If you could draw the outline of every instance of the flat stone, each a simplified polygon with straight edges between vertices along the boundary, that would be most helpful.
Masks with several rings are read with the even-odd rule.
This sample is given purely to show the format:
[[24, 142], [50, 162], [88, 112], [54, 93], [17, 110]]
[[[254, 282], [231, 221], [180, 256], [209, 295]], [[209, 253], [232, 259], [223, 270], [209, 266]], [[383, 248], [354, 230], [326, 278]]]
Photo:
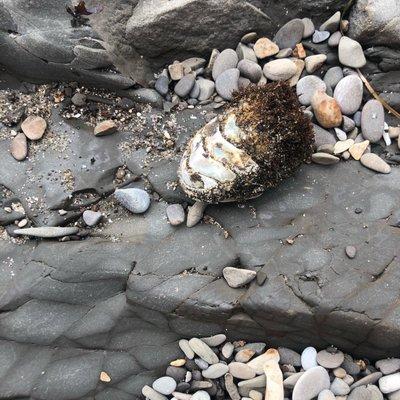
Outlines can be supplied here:
[[256, 372], [247, 364], [239, 362], [232, 362], [228, 365], [229, 369], [229, 373], [234, 377], [239, 379], [246, 380], [254, 378], [256, 376]]
[[336, 100], [328, 95], [324, 92], [320, 90], [316, 90], [311, 100], [311, 104], [316, 118], [320, 125], [325, 128], [331, 128], [340, 126], [342, 122], [342, 114], [339, 106]]
[[327, 86], [332, 87], [330, 88], [334, 89], [341, 79], [344, 77], [342, 68], [340, 66], [336, 66], [328, 69], [328, 70], [325, 74], [323, 80]]
[[322, 366], [326, 368], [332, 369], [336, 368], [340, 366], [344, 360], [344, 354], [340, 351], [339, 350], [334, 353], [330, 352], [326, 350], [323, 350], [317, 353], [317, 363]]
[[207, 79], [199, 78], [197, 81], [200, 91], [198, 98], [199, 101], [203, 101], [207, 100], [211, 97], [214, 92], [215, 88], [215, 83], [212, 81]]
[[245, 60], [243, 60], [239, 61], [237, 68], [238, 68], [242, 77], [248, 78], [251, 82], [256, 83], [259, 81], [262, 75], [262, 70], [260, 65], [252, 61], [243, 59]]
[[43, 118], [39, 116], [35, 116], [31, 115], [32, 116], [29, 116], [23, 121], [21, 125], [21, 129], [28, 139], [33, 140], [38, 140], [42, 138], [47, 127], [47, 123], [46, 122]]
[[13, 157], [18, 161], [22, 161], [27, 157], [28, 149], [27, 139], [24, 133], [20, 132], [16, 136], [12, 138], [10, 146], [10, 152]]
[[349, 75], [340, 80], [336, 86], [334, 92], [334, 97], [338, 103], [342, 113], [347, 115], [351, 115], [358, 111], [360, 107], [362, 102], [363, 92], [363, 85], [361, 79], [356, 75]]
[[370, 393], [365, 386], [360, 386], [362, 387], [358, 387], [351, 391], [352, 392], [348, 395], [347, 400], [370, 400]]
[[327, 153], [321, 152], [317, 153], [314, 153], [312, 156], [312, 161], [317, 164], [326, 165], [330, 165], [337, 164], [340, 160], [339, 158], [333, 155]]
[[347, 133], [342, 130], [338, 128], [334, 128], [335, 132], [336, 135], [338, 139], [342, 141], [347, 139]]
[[283, 376], [278, 361], [272, 359], [268, 361], [264, 364], [264, 371], [266, 378], [266, 383], [265, 398], [269, 400], [282, 400], [284, 397]]
[[289, 389], [293, 389], [295, 385], [300, 378], [304, 373], [305, 372], [297, 372], [299, 373], [294, 373], [285, 379], [283, 382], [284, 387]]
[[78, 92], [73, 95], [71, 99], [72, 103], [76, 106], [81, 107], [86, 105], [86, 95]]
[[226, 341], [226, 335], [224, 334], [218, 334], [213, 336], [205, 337], [201, 338], [201, 340], [209, 346], [212, 347], [216, 347], [220, 345]]
[[201, 68], [205, 67], [205, 66], [207, 62], [204, 58], [198, 57], [190, 57], [192, 58], [185, 59], [185, 60], [181, 62], [184, 68], [190, 69], [193, 72]]
[[149, 88], [141, 88], [137, 89], [129, 90], [128, 92], [131, 99], [138, 103], [149, 104], [153, 106], [154, 107], [162, 108], [163, 102], [163, 97], [157, 91], [157, 90]]
[[326, 389], [319, 393], [318, 398], [317, 400], [335, 400], [335, 395], [330, 390]]
[[143, 213], [147, 211], [150, 205], [150, 197], [148, 193], [144, 190], [137, 188], [126, 188], [122, 189], [117, 189], [114, 193], [115, 198], [117, 199], [120, 204], [130, 211], [135, 214], [139, 214]]
[[332, 134], [328, 131], [319, 126], [320, 125], [313, 124], [314, 136], [315, 147], [318, 148], [323, 145], [335, 145], [336, 141], [336, 140]]
[[355, 127], [355, 122], [350, 118], [345, 115], [343, 115], [342, 127], [345, 132], [347, 133], [353, 131], [353, 130]]
[[357, 251], [355, 247], [353, 246], [346, 246], [345, 250], [346, 254], [350, 259], [354, 259], [356, 255]]
[[294, 48], [297, 43], [301, 42], [303, 36], [304, 30], [304, 25], [302, 19], [293, 19], [281, 27], [276, 34], [273, 40], [278, 46], [280, 49], [285, 48]]
[[250, 32], [246, 34], [241, 38], [241, 42], [245, 44], [253, 43], [257, 40], [258, 36], [259, 35], [255, 32]]
[[79, 232], [79, 228], [75, 227], [34, 227], [30, 228], [26, 228], [13, 230], [15, 235], [23, 235], [32, 237], [47, 238], [57, 238], [72, 235], [74, 235]]
[[253, 400], [263, 400], [263, 394], [261, 392], [254, 390], [250, 390], [249, 393], [249, 397]]
[[167, 376], [161, 377], [154, 381], [152, 385], [153, 389], [160, 393], [164, 395], [168, 395], [173, 394], [171, 393], [175, 391], [177, 384], [176, 382], [172, 377]]
[[303, 350], [303, 351], [301, 355], [301, 364], [304, 370], [307, 370], [312, 368], [318, 366], [317, 359], [317, 352], [315, 348], [313, 347], [308, 347]]
[[160, 95], [164, 96], [168, 93], [169, 89], [169, 81], [168, 77], [164, 75], [160, 75], [157, 79], [155, 83], [155, 88]]
[[240, 72], [237, 68], [232, 68], [225, 71], [218, 75], [215, 84], [216, 90], [219, 95], [226, 100], [231, 100], [233, 92], [238, 90], [238, 83]]
[[145, 385], [142, 389], [142, 393], [147, 399], [152, 400], [167, 400], [167, 397], [161, 394], [156, 391], [151, 387], [147, 385]]
[[207, 362], [200, 358], [195, 358], [194, 361], [196, 365], [197, 365], [199, 369], [204, 370], [206, 370], [209, 366], [209, 364]]
[[246, 45], [240, 42], [237, 46], [236, 51], [239, 61], [242, 60], [248, 60], [257, 63], [257, 58], [255, 53], [253, 49]]
[[360, 43], [344, 35], [340, 40], [338, 48], [338, 54], [340, 63], [346, 66], [354, 68], [362, 68], [366, 63], [366, 59], [362, 48]]
[[387, 395], [388, 400], [400, 400], [400, 390], [389, 394], [388, 393], [388, 397]]
[[257, 40], [254, 46], [254, 50], [255, 54], [258, 59], [264, 59], [268, 57], [272, 56], [278, 53], [280, 49], [279, 48], [277, 44], [273, 42], [269, 39], [265, 37], [264, 37]]
[[237, 64], [238, 64], [239, 60], [238, 56], [235, 50], [231, 49], [224, 49], [216, 58], [212, 70], [212, 76], [215, 82], [219, 75], [228, 70], [236, 68]]
[[275, 56], [275, 58], [279, 58], [278, 59], [282, 58], [286, 58], [292, 55], [293, 51], [293, 49], [289, 48], [284, 48], [286, 49], [281, 49]]
[[330, 32], [326, 31], [321, 31], [315, 30], [312, 37], [312, 42], [318, 44], [316, 43], [321, 43], [328, 39], [330, 36]]
[[168, 66], [168, 70], [170, 77], [173, 81], [178, 81], [183, 78], [184, 74], [184, 67], [182, 63], [180, 62], [174, 62], [174, 63]]
[[353, 119], [356, 125], [356, 127], [361, 127], [361, 111], [358, 111], [354, 114]]
[[343, 368], [339, 367], [337, 369], [336, 367], [333, 371], [334, 376], [339, 378], [341, 379], [345, 378], [347, 374], [345, 370]]
[[198, 80], [196, 80], [192, 89], [189, 94], [190, 99], [187, 101], [189, 102], [189, 100], [196, 100], [196, 102], [200, 94], [200, 87], [198, 83]]
[[357, 381], [351, 385], [351, 389], [353, 389], [370, 384], [374, 384], [375, 383], [382, 377], [382, 373], [380, 372], [374, 372], [370, 374], [366, 376], [365, 376]]
[[277, 59], [266, 63], [263, 69], [264, 74], [266, 78], [273, 81], [286, 80], [290, 79], [296, 73], [297, 69], [295, 63], [289, 59]]
[[176, 94], [182, 98], [184, 98], [189, 95], [195, 83], [195, 75], [193, 74], [187, 74], [179, 80], [175, 86], [174, 91]]
[[370, 144], [369, 140], [366, 140], [361, 142], [353, 144], [349, 149], [349, 151], [352, 157], [356, 160], [360, 160], [362, 156], [365, 152]]
[[382, 104], [377, 100], [371, 98], [364, 106], [362, 110], [361, 119], [361, 127], [362, 133], [364, 138], [369, 140], [371, 143], [375, 143], [379, 141], [382, 137], [384, 130], [384, 110]]
[[229, 359], [232, 355], [234, 351], [234, 345], [230, 342], [226, 342], [228, 343], [225, 343], [221, 350], [222, 355], [227, 359]]
[[184, 366], [186, 364], [186, 360], [183, 358], [179, 359], [177, 359], [170, 362], [170, 364], [171, 366], [180, 367]]
[[375, 363], [376, 368], [380, 370], [384, 375], [387, 375], [392, 374], [396, 372], [400, 369], [400, 359], [398, 358], [390, 358], [386, 359], [380, 360]]
[[256, 276], [256, 272], [251, 270], [235, 268], [231, 267], [227, 267], [223, 269], [223, 275], [229, 286], [233, 288], [237, 288], [245, 285], [252, 281]]
[[334, 153], [335, 155], [340, 154], [348, 150], [349, 150], [350, 147], [354, 145], [354, 140], [350, 139], [348, 139], [344, 141], [337, 141], [334, 147]]
[[110, 120], [106, 120], [97, 124], [94, 129], [94, 135], [97, 136], [104, 136], [112, 134], [116, 132], [117, 131], [117, 127], [114, 121]]
[[306, 71], [310, 74], [312, 74], [324, 64], [327, 58], [328, 57], [324, 54], [319, 54], [315, 55], [309, 56], [305, 58], [305, 65]]
[[98, 224], [102, 217], [102, 213], [95, 211], [89, 210], [85, 210], [82, 215], [82, 217], [86, 225], [92, 227]]
[[339, 31], [337, 31], [330, 36], [328, 40], [328, 46], [333, 47], [338, 47], [340, 40], [342, 36], [341, 32]]
[[304, 27], [303, 35], [303, 39], [308, 38], [314, 34], [315, 28], [313, 21], [309, 18], [302, 18], [302, 20]]
[[379, 379], [379, 389], [380, 389], [382, 393], [386, 394], [394, 392], [400, 390], [400, 373], [394, 373], [396, 374], [392, 374], [384, 376]]
[[185, 339], [180, 339], [182, 340], [179, 340], [178, 344], [180, 348], [188, 359], [192, 360], [194, 357], [194, 353], [189, 344], [189, 341]]
[[331, 384], [330, 389], [334, 394], [338, 396], [342, 396], [346, 395], [350, 393], [350, 386], [341, 379], [339, 378], [335, 378]]
[[326, 91], [326, 84], [318, 77], [314, 75], [310, 75], [302, 78], [297, 82], [296, 91], [298, 97], [301, 104], [307, 106], [311, 104], [311, 100], [314, 94], [317, 90]]
[[309, 369], [301, 376], [294, 387], [292, 396], [292, 400], [310, 400], [318, 396], [321, 391], [330, 388], [330, 381], [328, 372], [324, 368], [320, 366], [316, 366]]
[[215, 364], [219, 362], [217, 355], [216, 355], [208, 345], [201, 340], [197, 338], [193, 338], [189, 340], [189, 344], [194, 353], [196, 354], [205, 361], [209, 364]]
[[384, 400], [383, 394], [382, 393], [376, 385], [369, 385], [366, 387], [369, 392], [370, 392], [370, 396], [369, 400]]
[[241, 397], [235, 384], [233, 378], [232, 374], [228, 373], [225, 376], [224, 382], [225, 384], [225, 388], [228, 393], [231, 400], [241, 400]]
[[278, 350], [274, 349], [275, 348], [270, 348], [264, 353], [257, 357], [252, 359], [247, 365], [253, 369], [256, 373], [257, 374], [262, 374], [263, 372], [263, 368], [264, 364], [270, 360], [274, 360], [278, 362], [279, 362], [280, 358]]
[[205, 370], [201, 371], [204, 378], [211, 379], [216, 379], [224, 375], [229, 371], [229, 367], [225, 364], [221, 363], [217, 363], [210, 366]]
[[185, 220], [185, 212], [181, 204], [172, 204], [167, 206], [166, 211], [167, 216], [169, 223], [173, 226], [178, 226], [182, 224]]
[[361, 164], [370, 169], [377, 172], [387, 174], [391, 172], [391, 167], [383, 160], [377, 155], [373, 153], [366, 153], [368, 154], [363, 154], [360, 160]]
[[317, 152], [327, 153], [333, 155], [334, 147], [334, 145], [332, 144], [324, 144], [326, 145], [322, 145], [317, 148]]
[[264, 388], [266, 383], [265, 373], [252, 379], [240, 381], [238, 384], [239, 388], [241, 387], [244, 388]]
[[287, 364], [292, 365], [296, 367], [300, 367], [301, 365], [301, 355], [295, 351], [284, 347], [278, 347], [278, 350], [280, 358], [280, 363], [283, 364]]
[[319, 30], [321, 31], [325, 31], [334, 32], [338, 30], [341, 17], [341, 15], [340, 11], [338, 11], [333, 15], [320, 26]]
[[206, 391], [200, 390], [193, 394], [191, 399], [194, 400], [209, 400], [211, 399], [209, 394]]
[[199, 201], [196, 201], [192, 207], [191, 205], [188, 209], [187, 219], [186, 224], [188, 228], [194, 227], [203, 217], [204, 212], [206, 207], [207, 207], [207, 204]]

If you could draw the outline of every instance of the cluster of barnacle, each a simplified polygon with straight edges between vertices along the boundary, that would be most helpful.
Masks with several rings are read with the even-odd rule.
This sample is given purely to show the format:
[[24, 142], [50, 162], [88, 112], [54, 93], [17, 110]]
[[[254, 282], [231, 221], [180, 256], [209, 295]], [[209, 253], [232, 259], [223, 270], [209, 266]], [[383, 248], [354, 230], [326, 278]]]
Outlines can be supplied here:
[[229, 108], [224, 114], [212, 120], [196, 133], [189, 142], [183, 155], [179, 169], [179, 177], [182, 188], [193, 199], [209, 203], [233, 201], [243, 201], [260, 196], [266, 189], [277, 186], [281, 181], [294, 173], [303, 162], [311, 157], [314, 137], [312, 126], [309, 119], [302, 111], [296, 95], [286, 82], [278, 82], [261, 86], [251, 85], [237, 92]]

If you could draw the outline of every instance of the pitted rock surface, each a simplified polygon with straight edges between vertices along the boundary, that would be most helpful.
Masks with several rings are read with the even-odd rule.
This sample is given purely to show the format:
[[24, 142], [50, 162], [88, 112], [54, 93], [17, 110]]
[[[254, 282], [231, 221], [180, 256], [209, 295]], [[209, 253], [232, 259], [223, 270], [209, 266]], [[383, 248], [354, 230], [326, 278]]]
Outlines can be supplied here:
[[[153, 203], [145, 215], [122, 214], [83, 240], [66, 242], [30, 239], [19, 245], [0, 239], [1, 286], [0, 359], [3, 366], [0, 398], [52, 399], [56, 398], [97, 399], [125, 399], [138, 397], [143, 386], [151, 383], [170, 360], [180, 357], [178, 342], [182, 337], [205, 336], [226, 331], [230, 339], [250, 339], [299, 350], [309, 344], [319, 348], [334, 345], [353, 354], [375, 358], [397, 354], [400, 335], [398, 320], [399, 230], [388, 217], [399, 215], [400, 169], [394, 166], [390, 175], [378, 175], [351, 161], [327, 167], [304, 165], [296, 175], [257, 199], [241, 205], [235, 203], [208, 207], [205, 214], [212, 217], [231, 235], [227, 239], [219, 226], [202, 222], [193, 228], [170, 226], [166, 216], [167, 200], [172, 203], [188, 201], [181, 191], [171, 189], [169, 183], [175, 181], [179, 157], [152, 162], [141, 149], [127, 153], [119, 151], [119, 145], [130, 137], [124, 132], [102, 138], [91, 136], [85, 127], [63, 122], [55, 113], [48, 128], [59, 134], [68, 133], [70, 141], [61, 158], [56, 152], [46, 152], [46, 157], [32, 156], [21, 165], [9, 155], [7, 141], [0, 142], [1, 184], [24, 204], [28, 218], [36, 223], [57, 225], [68, 222], [55, 211], [63, 207], [76, 219], [82, 211], [75, 203], [83, 193], [94, 195], [87, 202], [108, 202], [115, 187], [113, 181], [115, 171], [124, 164], [139, 177], [146, 175], [153, 191], [159, 194], [161, 201]], [[223, 267], [249, 267], [257, 271], [257, 278], [247, 288], [231, 289], [222, 277]], [[181, 145], [204, 122], [204, 114], [195, 110], [175, 114], [182, 127]], [[76, 179], [73, 191], [48, 176], [48, 172], [71, 169]], [[350, 243], [358, 249], [354, 260], [346, 257], [345, 248]], [[104, 384], [98, 378], [103, 370], [111, 377], [111, 382]], [[41, 201], [32, 205], [27, 199], [37, 196]]]

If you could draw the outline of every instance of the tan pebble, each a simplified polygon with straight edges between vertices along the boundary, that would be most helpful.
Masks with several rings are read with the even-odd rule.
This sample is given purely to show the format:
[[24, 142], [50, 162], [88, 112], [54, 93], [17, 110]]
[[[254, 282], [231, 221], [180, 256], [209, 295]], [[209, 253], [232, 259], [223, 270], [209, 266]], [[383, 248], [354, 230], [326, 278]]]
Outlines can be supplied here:
[[275, 348], [271, 348], [266, 351], [266, 352], [255, 358], [250, 361], [250, 362], [246, 364], [251, 367], [257, 374], [262, 374], [264, 370], [264, 364], [269, 361], [272, 360], [279, 362], [280, 358], [278, 350], [274, 349]]
[[23, 122], [21, 125], [22, 130], [28, 139], [33, 140], [37, 140], [41, 139], [47, 127], [47, 123], [46, 122], [42, 117], [36, 116], [28, 116]]
[[297, 58], [304, 59], [306, 56], [306, 52], [304, 48], [302, 43], [298, 43], [293, 51], [293, 56]]
[[327, 56], [323, 54], [316, 54], [318, 55], [313, 55], [305, 58], [305, 65], [306, 71], [310, 74], [311, 74], [317, 70], [323, 65], [327, 58]]
[[254, 390], [250, 390], [249, 393], [249, 397], [253, 400], [262, 400], [263, 398], [263, 394], [261, 392]]
[[254, 46], [254, 51], [258, 59], [263, 59], [270, 56], [277, 54], [279, 51], [279, 47], [273, 42], [269, 39], [264, 37], [257, 40]]
[[11, 155], [18, 161], [21, 161], [25, 159], [27, 155], [28, 149], [27, 139], [24, 133], [19, 133], [11, 140], [10, 151]]
[[203, 217], [204, 212], [207, 205], [207, 204], [196, 200], [195, 204], [188, 209], [187, 222], [187, 227], [191, 228], [195, 226]]
[[266, 378], [266, 384], [265, 399], [272, 400], [283, 400], [284, 398], [283, 376], [279, 364], [276, 360], [271, 359], [267, 361], [264, 365], [264, 371]]
[[185, 365], [186, 361], [185, 359], [179, 359], [175, 360], [171, 362], [170, 363], [171, 366], [180, 367], [184, 365]]
[[332, 144], [323, 144], [317, 148], [317, 152], [327, 153], [329, 154], [333, 154], [334, 149], [334, 145]]
[[103, 370], [100, 374], [100, 381], [105, 382], [107, 383], [111, 381], [111, 377], [105, 372]]
[[297, 70], [296, 72], [288, 81], [289, 86], [292, 87], [296, 85], [304, 69], [305, 63], [303, 60], [296, 58], [292, 58], [290, 59], [296, 66]]
[[323, 91], [319, 90], [320, 91], [316, 91], [311, 100], [311, 104], [316, 118], [322, 127], [327, 128], [331, 128], [340, 126], [342, 122], [342, 114], [339, 106], [336, 100], [328, 95]]
[[343, 368], [339, 367], [333, 370], [333, 375], [334, 373], [335, 377], [342, 379], [347, 375], [346, 371]]
[[389, 135], [390, 138], [393, 139], [398, 138], [400, 135], [400, 127], [389, 127], [388, 131]]
[[254, 356], [255, 352], [255, 351], [249, 348], [248, 349], [244, 349], [239, 351], [235, 356], [235, 361], [246, 363], [247, 362]]
[[320, 153], [314, 153], [312, 156], [312, 161], [317, 164], [326, 165], [332, 165], [337, 163], [341, 160], [339, 158], [331, 154], [330, 154], [322, 152]]
[[28, 220], [24, 218], [25, 219], [20, 220], [17, 225], [21, 228], [26, 226], [28, 222]]
[[354, 144], [354, 140], [350, 139], [348, 139], [344, 141], [338, 141], [334, 146], [334, 154], [340, 154], [348, 150]]
[[182, 63], [178, 62], [174, 62], [174, 63], [168, 66], [168, 69], [171, 79], [175, 81], [179, 81], [184, 75], [184, 67]]
[[94, 135], [97, 136], [103, 136], [111, 134], [115, 132], [116, 132], [117, 128], [115, 123], [111, 120], [106, 120], [97, 124], [94, 130]]
[[360, 160], [361, 164], [368, 168], [377, 172], [387, 174], [391, 172], [391, 167], [382, 159], [377, 155], [373, 153], [367, 153], [362, 156]]
[[349, 149], [349, 152], [354, 159], [356, 160], [360, 160], [361, 157], [365, 152], [369, 145], [369, 140], [365, 140], [365, 141], [358, 143], [353, 144]]
[[341, 154], [342, 159], [346, 161], [350, 159], [351, 155], [349, 152], [350, 151], [346, 151]]

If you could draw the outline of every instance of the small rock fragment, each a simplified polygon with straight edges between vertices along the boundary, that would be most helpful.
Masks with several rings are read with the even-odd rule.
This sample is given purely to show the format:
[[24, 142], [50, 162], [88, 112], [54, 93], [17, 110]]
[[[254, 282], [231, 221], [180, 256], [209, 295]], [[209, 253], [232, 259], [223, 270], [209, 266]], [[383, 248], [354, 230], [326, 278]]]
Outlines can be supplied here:
[[340, 154], [348, 150], [349, 150], [350, 147], [354, 145], [354, 140], [350, 139], [348, 139], [344, 141], [337, 141], [334, 147], [334, 153], [335, 155]]
[[370, 143], [369, 140], [365, 140], [365, 141], [358, 143], [353, 144], [348, 150], [353, 158], [356, 160], [360, 160], [363, 154], [364, 154]]
[[327, 56], [323, 54], [319, 54], [315, 55], [309, 56], [305, 58], [305, 66], [306, 70], [309, 74], [313, 73], [323, 65], [327, 58]]
[[114, 195], [120, 204], [130, 211], [135, 214], [140, 214], [146, 212], [150, 205], [150, 197], [148, 193], [144, 190], [137, 188], [126, 188], [122, 189], [117, 189], [114, 193]]
[[168, 206], [167, 205], [166, 212], [169, 223], [173, 226], [178, 226], [182, 224], [185, 220], [185, 212], [181, 204], [172, 204]]
[[102, 217], [102, 214], [99, 212], [94, 211], [90, 210], [85, 210], [82, 216], [84, 221], [86, 225], [92, 227], [98, 224]]
[[370, 169], [377, 172], [387, 174], [391, 172], [391, 167], [383, 160], [377, 155], [373, 153], [366, 153], [368, 154], [363, 154], [360, 160], [361, 164]]
[[104, 382], [106, 383], [111, 382], [111, 378], [105, 371], [101, 371], [100, 376], [100, 381]]
[[346, 246], [345, 251], [347, 256], [351, 259], [355, 258], [357, 251], [355, 247], [353, 246]]
[[42, 138], [47, 127], [47, 123], [46, 122], [42, 117], [38, 116], [28, 116], [22, 123], [21, 125], [21, 129], [28, 139], [33, 140], [38, 140]]
[[97, 124], [95, 128], [94, 129], [94, 135], [97, 136], [103, 136], [115, 133], [117, 131], [117, 127], [114, 121], [110, 120], [106, 120]]
[[11, 140], [10, 151], [11, 155], [18, 161], [22, 161], [27, 157], [28, 149], [27, 139], [24, 133], [20, 132]]
[[327, 153], [321, 152], [319, 153], [314, 153], [312, 156], [312, 161], [318, 164], [325, 165], [330, 165], [337, 164], [340, 160], [339, 158], [333, 155]]
[[231, 267], [227, 267], [223, 269], [223, 275], [229, 286], [233, 288], [237, 288], [245, 285], [252, 281], [256, 276], [256, 272], [251, 270], [235, 268]]
[[254, 46], [254, 51], [258, 59], [263, 59], [274, 55], [278, 53], [279, 52], [279, 48], [277, 44], [271, 41], [270, 39], [264, 37], [259, 39], [258, 39]]

